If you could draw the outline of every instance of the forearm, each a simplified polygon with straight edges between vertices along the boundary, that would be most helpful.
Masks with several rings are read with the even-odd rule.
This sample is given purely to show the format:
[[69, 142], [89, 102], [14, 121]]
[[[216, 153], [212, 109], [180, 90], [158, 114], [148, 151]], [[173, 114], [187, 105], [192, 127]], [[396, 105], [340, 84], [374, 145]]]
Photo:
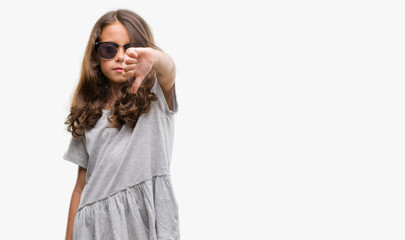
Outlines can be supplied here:
[[71, 199], [69, 211], [67, 226], [66, 235], [66, 240], [72, 240], [73, 236], [73, 227], [74, 221], [77, 211], [79, 204], [80, 204], [81, 192], [74, 190], [72, 194]]
[[174, 73], [175, 75], [175, 64], [171, 57], [165, 53], [161, 51], [157, 50], [155, 50], [155, 60], [153, 65], [153, 69], [156, 71], [159, 76], [166, 78], [172, 76]]

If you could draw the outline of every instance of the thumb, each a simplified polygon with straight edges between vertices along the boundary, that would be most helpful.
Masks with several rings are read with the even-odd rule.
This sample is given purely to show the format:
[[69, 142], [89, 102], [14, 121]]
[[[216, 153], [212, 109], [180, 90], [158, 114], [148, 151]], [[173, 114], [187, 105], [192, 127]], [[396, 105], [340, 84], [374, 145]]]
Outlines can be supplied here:
[[143, 76], [136, 76], [135, 80], [131, 87], [131, 91], [134, 95], [136, 93], [142, 82], [144, 78]]

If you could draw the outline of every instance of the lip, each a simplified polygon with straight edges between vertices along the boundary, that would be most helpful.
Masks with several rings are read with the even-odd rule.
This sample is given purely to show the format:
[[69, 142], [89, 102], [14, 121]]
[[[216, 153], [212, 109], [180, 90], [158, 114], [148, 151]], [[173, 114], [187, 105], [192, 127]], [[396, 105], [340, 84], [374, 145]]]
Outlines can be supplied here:
[[119, 68], [114, 68], [113, 70], [117, 72], [123, 72], [123, 68], [117, 67]]

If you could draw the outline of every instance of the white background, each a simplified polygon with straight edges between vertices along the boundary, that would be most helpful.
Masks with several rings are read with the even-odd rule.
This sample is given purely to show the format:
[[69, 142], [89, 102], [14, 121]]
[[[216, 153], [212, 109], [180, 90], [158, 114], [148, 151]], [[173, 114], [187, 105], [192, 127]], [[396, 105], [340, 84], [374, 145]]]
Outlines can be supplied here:
[[91, 29], [98, 18], [108, 11], [126, 7], [140, 14], [150, 25], [157, 44], [175, 60], [177, 68], [176, 88], [179, 106], [171, 168], [173, 186], [179, 204], [181, 240], [312, 239], [404, 239], [405, 210], [404, 173], [405, 116], [404, 112], [405, 16], [402, 1], [297, 1], [133, 1], [111, 1], [9, 1], [0, 5], [1, 40], [1, 85], [0, 89], [1, 111], [1, 195], [0, 214], [2, 239], [64, 239], [71, 193], [77, 176], [77, 166], [63, 159], [70, 137], [64, 122], [68, 114], [70, 100], [79, 77], [81, 62]]

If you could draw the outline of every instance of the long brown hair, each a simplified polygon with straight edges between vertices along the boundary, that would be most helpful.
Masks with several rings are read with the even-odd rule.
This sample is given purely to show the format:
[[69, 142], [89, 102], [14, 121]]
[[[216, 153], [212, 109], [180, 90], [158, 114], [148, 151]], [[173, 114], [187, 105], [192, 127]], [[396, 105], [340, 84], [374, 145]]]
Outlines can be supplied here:
[[[91, 32], [87, 45], [82, 63], [80, 78], [71, 103], [70, 112], [64, 124], [68, 124], [67, 130], [75, 137], [79, 137], [83, 135], [85, 130], [90, 129], [94, 126], [102, 114], [102, 110], [107, 102], [112, 93], [109, 80], [104, 75], [101, 71], [99, 57], [95, 49], [95, 42], [100, 41], [102, 31], [105, 27], [117, 22], [121, 23], [128, 31], [131, 45], [139, 47], [150, 47], [157, 50], [162, 50], [155, 45], [153, 36], [147, 23], [137, 14], [129, 10], [123, 9], [107, 12], [96, 22]], [[130, 89], [136, 77], [129, 79], [121, 85], [118, 95], [118, 99], [111, 109], [111, 117], [108, 117], [109, 127], [121, 128], [124, 124], [133, 129], [140, 115], [149, 111], [151, 106], [151, 102], [157, 100], [156, 95], [150, 91], [153, 86], [156, 72], [152, 69], [144, 79], [136, 94], [131, 94]]]

